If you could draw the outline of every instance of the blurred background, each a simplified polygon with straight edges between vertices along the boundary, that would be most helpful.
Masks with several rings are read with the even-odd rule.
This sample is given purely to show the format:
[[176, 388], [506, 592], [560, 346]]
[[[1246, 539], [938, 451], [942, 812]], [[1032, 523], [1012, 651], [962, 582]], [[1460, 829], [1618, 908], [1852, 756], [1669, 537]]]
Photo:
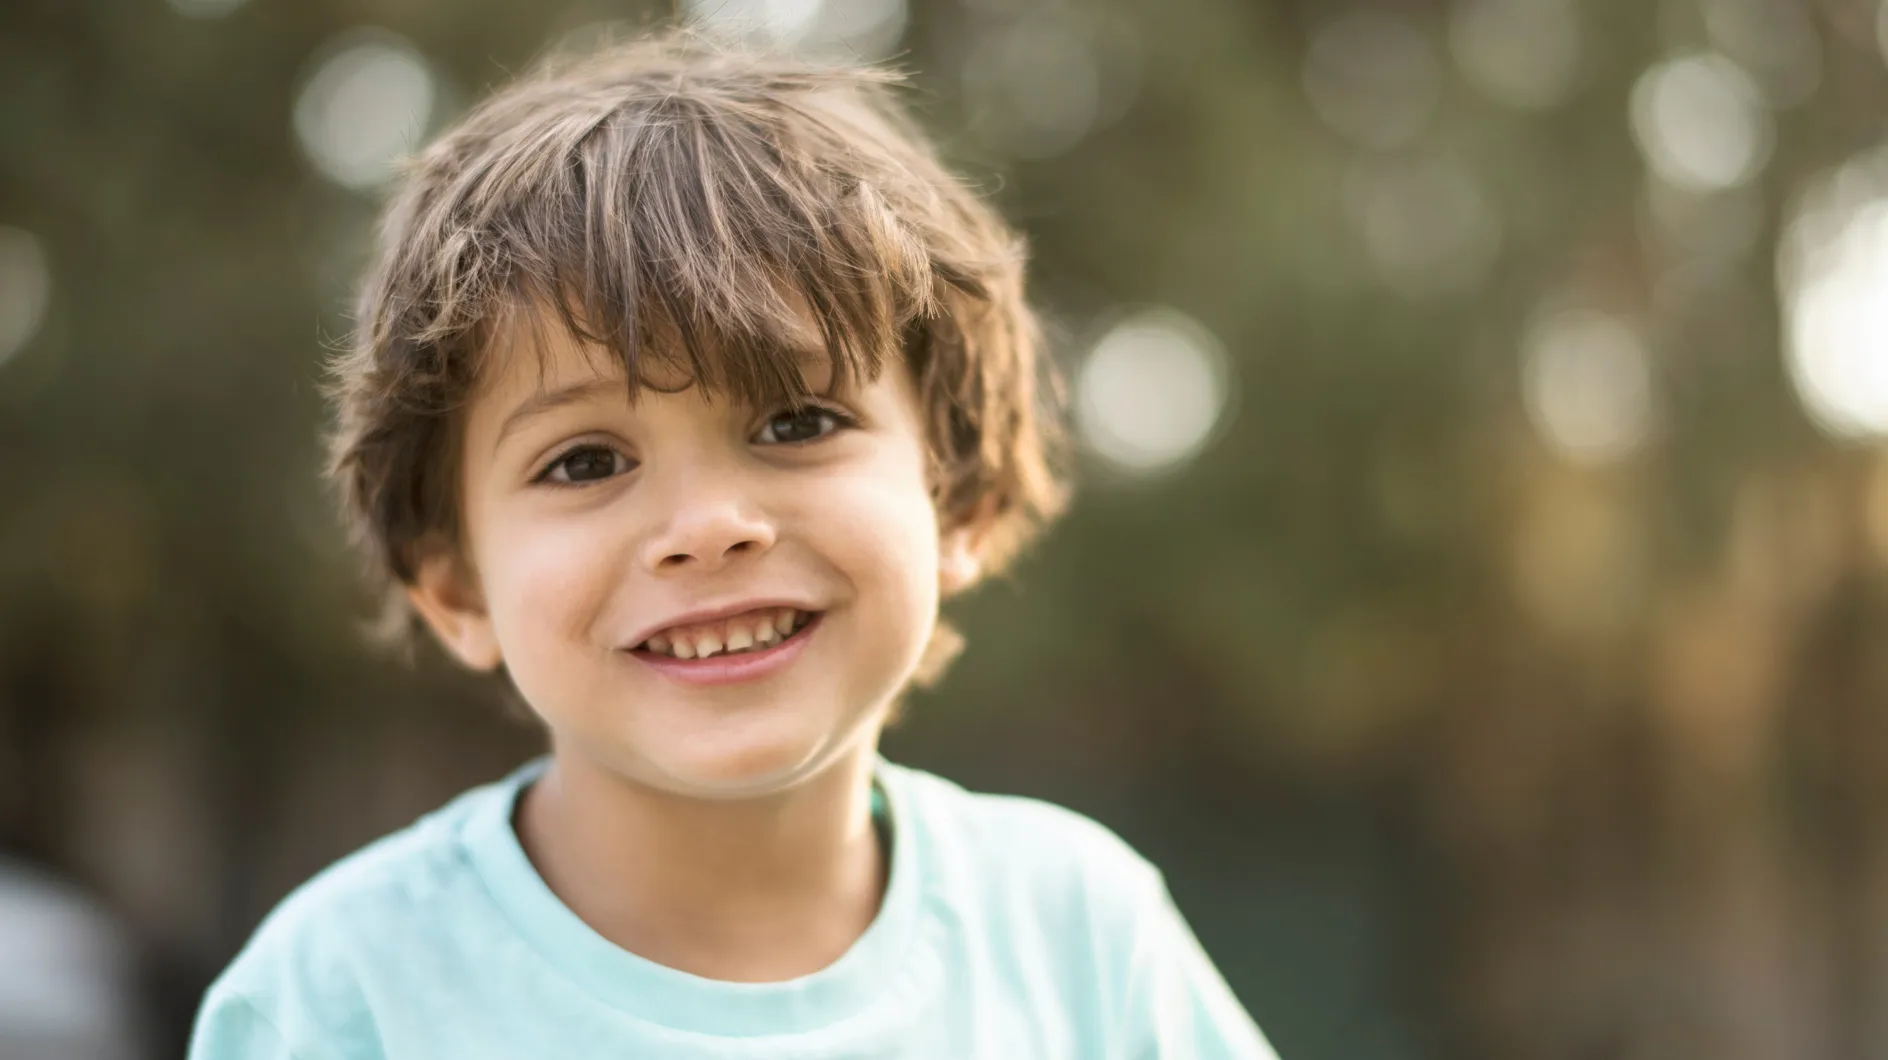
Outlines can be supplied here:
[[821, 55], [890, 58], [913, 72], [913, 105], [949, 155], [1028, 232], [1081, 447], [1082, 494], [1066, 525], [1016, 575], [958, 606], [971, 650], [886, 740], [889, 755], [981, 788], [1046, 796], [1098, 816], [1164, 867], [1183, 911], [1286, 1060], [1888, 1057], [1888, 19], [1875, 0], [695, 0], [678, 7], [595, 0], [10, 0], [0, 7], [0, 1056], [178, 1058], [199, 993], [275, 900], [320, 866], [536, 752], [541, 741], [487, 689], [426, 652], [411, 666], [368, 650], [359, 632], [370, 611], [319, 481], [319, 361], [347, 332], [346, 304], [393, 161], [548, 48], [579, 48], [676, 14]]

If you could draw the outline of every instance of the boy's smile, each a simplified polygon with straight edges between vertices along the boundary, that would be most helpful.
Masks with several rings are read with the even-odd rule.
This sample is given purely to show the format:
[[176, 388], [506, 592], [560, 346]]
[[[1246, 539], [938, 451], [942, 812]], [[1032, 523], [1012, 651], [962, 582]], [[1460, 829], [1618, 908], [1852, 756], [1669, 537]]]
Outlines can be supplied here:
[[694, 684], [726, 684], [757, 679], [780, 669], [796, 658], [818, 624], [820, 612], [787, 605], [741, 606], [729, 618], [695, 618], [666, 627], [651, 636], [637, 640], [628, 651], [673, 680]]
[[755, 409], [677, 377], [629, 395], [618, 364], [555, 328], [542, 328], [536, 344], [496, 345], [489, 375], [463, 414], [461, 543], [425, 561], [412, 600], [461, 659], [485, 668], [502, 665], [528, 704], [549, 725], [555, 747], [637, 783], [673, 793], [721, 797], [779, 790], [873, 744], [879, 724], [917, 666], [936, 623], [941, 571], [962, 570], [969, 549], [957, 533], [940, 537], [920, 414], [907, 371], [895, 359], [879, 377], [828, 394], [830, 369], [821, 355], [801, 360], [814, 400], [798, 407]]
[[705, 658], [724, 652], [731, 654], [764, 649], [786, 639], [804, 627], [818, 612], [805, 605], [788, 602], [766, 602], [709, 609], [705, 613], [686, 616], [649, 634], [630, 638], [629, 650], [642, 650], [679, 659]]

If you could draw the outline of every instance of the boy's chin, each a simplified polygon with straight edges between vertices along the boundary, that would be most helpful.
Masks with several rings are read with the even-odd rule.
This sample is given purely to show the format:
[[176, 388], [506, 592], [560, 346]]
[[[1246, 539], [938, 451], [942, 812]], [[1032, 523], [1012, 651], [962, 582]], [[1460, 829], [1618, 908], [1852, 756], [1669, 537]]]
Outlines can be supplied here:
[[777, 742], [736, 747], [672, 749], [666, 753], [659, 751], [642, 756], [639, 781], [672, 794], [702, 799], [738, 799], [765, 796], [792, 789], [825, 771], [844, 755], [844, 746], [833, 742], [816, 740], [799, 742]]

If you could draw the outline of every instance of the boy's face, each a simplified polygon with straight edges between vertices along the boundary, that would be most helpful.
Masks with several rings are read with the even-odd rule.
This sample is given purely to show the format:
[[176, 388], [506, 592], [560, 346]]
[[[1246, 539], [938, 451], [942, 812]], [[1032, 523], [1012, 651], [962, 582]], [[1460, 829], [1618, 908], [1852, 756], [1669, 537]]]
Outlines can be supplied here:
[[[461, 485], [463, 537], [459, 553], [428, 558], [410, 591], [414, 603], [449, 649], [475, 668], [503, 664], [519, 691], [550, 728], [556, 750], [658, 790], [696, 796], [752, 795], [785, 788], [870, 741], [918, 662], [935, 625], [940, 591], [974, 578], [974, 562], [962, 534], [941, 535], [929, 488], [922, 422], [906, 369], [891, 363], [878, 379], [804, 409], [749, 408], [695, 386], [673, 394], [644, 389], [632, 403], [611, 358], [590, 355], [558, 328], [544, 328], [542, 359], [528, 347], [497, 351], [490, 377], [465, 411]], [[805, 362], [811, 390], [824, 394], [829, 370], [822, 354]]]

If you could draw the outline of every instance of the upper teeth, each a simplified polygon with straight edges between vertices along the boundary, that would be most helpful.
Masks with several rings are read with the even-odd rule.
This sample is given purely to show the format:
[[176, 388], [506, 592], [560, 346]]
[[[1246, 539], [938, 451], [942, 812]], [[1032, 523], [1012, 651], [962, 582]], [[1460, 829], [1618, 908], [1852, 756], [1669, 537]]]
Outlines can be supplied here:
[[640, 646], [649, 651], [682, 659], [703, 658], [723, 653], [732, 654], [762, 649], [784, 639], [811, 617], [808, 613], [789, 608], [766, 608], [715, 622], [672, 627], [650, 637]]

